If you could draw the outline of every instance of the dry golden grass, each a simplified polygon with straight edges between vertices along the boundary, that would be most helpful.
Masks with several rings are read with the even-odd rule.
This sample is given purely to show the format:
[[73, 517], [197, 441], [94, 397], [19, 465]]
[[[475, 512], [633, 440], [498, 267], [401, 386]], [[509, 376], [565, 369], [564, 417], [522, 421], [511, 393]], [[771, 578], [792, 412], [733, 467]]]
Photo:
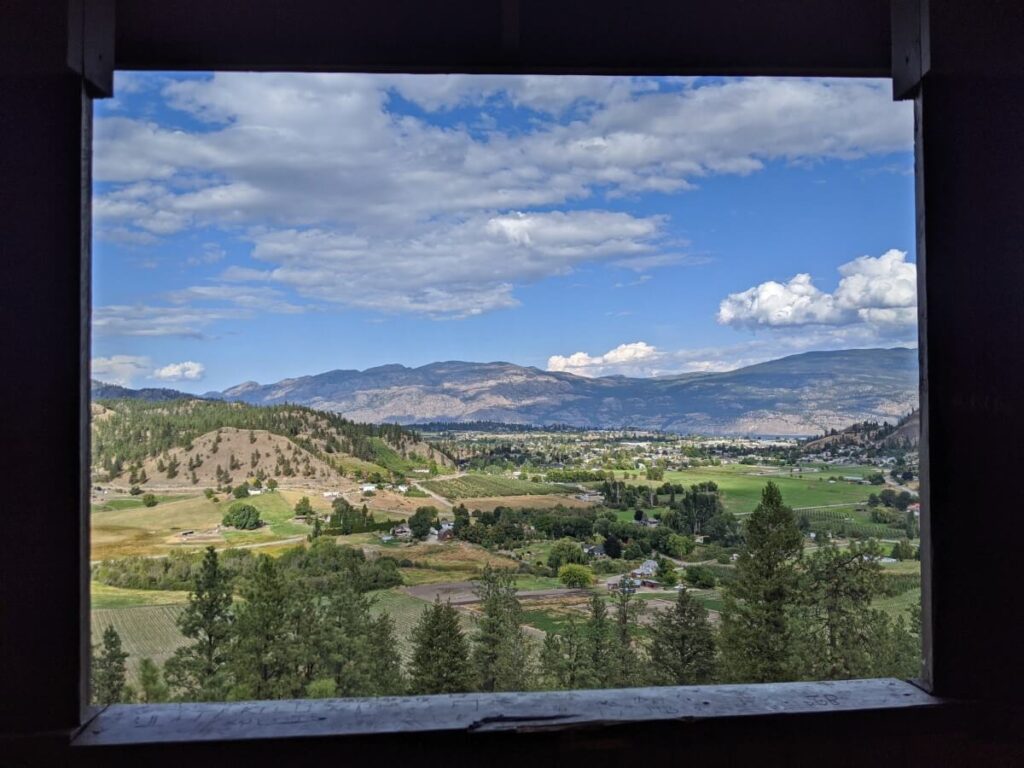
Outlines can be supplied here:
[[439, 570], [456, 570], [479, 571], [486, 565], [504, 568], [516, 568], [518, 564], [516, 560], [487, 551], [481, 547], [463, 542], [451, 542], [442, 544], [426, 543], [413, 544], [389, 550], [389, 554], [399, 559], [408, 559], [429, 568], [433, 567]]
[[[200, 496], [175, 502], [165, 502], [153, 507], [144, 507], [102, 512], [93, 512], [91, 516], [91, 559], [96, 560], [134, 555], [159, 554], [188, 545], [169, 542], [182, 530], [202, 531], [214, 528], [221, 520], [223, 512], [220, 506]], [[196, 546], [202, 546], [211, 542], [197, 542]]]

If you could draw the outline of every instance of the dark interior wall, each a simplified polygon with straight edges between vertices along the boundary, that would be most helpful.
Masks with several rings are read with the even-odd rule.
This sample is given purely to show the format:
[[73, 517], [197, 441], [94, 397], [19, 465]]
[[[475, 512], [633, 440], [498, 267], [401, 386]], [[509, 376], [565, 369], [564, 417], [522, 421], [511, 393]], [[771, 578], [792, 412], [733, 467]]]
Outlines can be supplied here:
[[87, 414], [83, 305], [82, 244], [89, 241], [81, 226], [84, 183], [82, 179], [82, 82], [67, 68], [67, 7], [65, 3], [6, 0], [0, 8], [0, 265], [0, 308], [4, 370], [0, 378], [4, 466], [3, 540], [0, 544], [0, 727], [71, 727], [78, 721], [82, 656], [79, 640], [84, 613], [78, 578], [85, 544], [78, 513], [83, 497], [79, 469], [84, 444], [81, 425]]
[[[261, 745], [216, 745], [68, 753], [67, 736], [79, 723], [84, 595], [78, 582], [85, 560], [80, 469], [85, 411], [88, 276], [82, 272], [83, 145], [82, 81], [67, 66], [68, 4], [57, 0], [5, 0], [0, 9], [0, 307], [3, 338], [4, 525], [0, 549], [0, 735], [0, 764], [117, 764], [248, 759], [289, 764], [289, 757], [383, 756], [426, 763], [442, 749], [446, 765], [555, 760], [600, 765], [642, 760], [772, 764], [896, 762], [927, 765], [1024, 764], [1019, 698], [1024, 678], [1020, 636], [1024, 610], [1016, 552], [1024, 530], [1016, 488], [1024, 421], [1024, 4], [1005, 0], [976, 3], [930, 0], [927, 35], [932, 68], [918, 93], [920, 281], [928, 296], [922, 319], [929, 525], [932, 682], [938, 694], [964, 699], [955, 709], [904, 719], [882, 714], [811, 719], [681, 723], [506, 735]], [[405, 3], [387, 0], [332, 5], [335, 22], [324, 23], [325, 2], [121, 1], [117, 59], [125, 66], [199, 68], [351, 68], [423, 71], [639, 71], [885, 74], [889, 45], [887, 3], [831, 0], [692, 4], [491, 2]]]
[[819, 74], [888, 76], [890, 51], [889, 0], [719, 0], [712, 2], [669, 0], [589, 0], [582, 2], [539, 0], [347, 0], [344, 4], [327, 0], [218, 0], [136, 0], [118, 5], [117, 66], [136, 69], [196, 69], [249, 69], [468, 72], [507, 71], [692, 74]]

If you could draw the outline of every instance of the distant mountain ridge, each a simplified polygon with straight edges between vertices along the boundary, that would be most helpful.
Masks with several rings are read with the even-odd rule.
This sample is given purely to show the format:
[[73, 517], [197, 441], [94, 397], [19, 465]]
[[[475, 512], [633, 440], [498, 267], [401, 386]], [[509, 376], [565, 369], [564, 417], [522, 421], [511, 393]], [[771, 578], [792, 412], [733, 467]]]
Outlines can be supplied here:
[[167, 388], [152, 388], [132, 389], [119, 385], [106, 383], [93, 379], [91, 383], [91, 400], [133, 399], [151, 401], [167, 401], [181, 399], [206, 399], [205, 396], [199, 396]]
[[647, 379], [616, 376], [593, 378], [506, 363], [437, 362], [412, 369], [395, 363], [365, 370], [335, 370], [264, 385], [250, 381], [210, 395], [257, 405], [293, 403], [334, 412], [356, 421], [401, 423], [492, 421], [525, 424], [557, 424], [595, 428], [641, 428], [714, 435], [817, 435], [861, 421], [895, 421], [918, 405], [917, 350], [904, 348], [862, 349], [802, 353], [726, 372], [692, 373]]

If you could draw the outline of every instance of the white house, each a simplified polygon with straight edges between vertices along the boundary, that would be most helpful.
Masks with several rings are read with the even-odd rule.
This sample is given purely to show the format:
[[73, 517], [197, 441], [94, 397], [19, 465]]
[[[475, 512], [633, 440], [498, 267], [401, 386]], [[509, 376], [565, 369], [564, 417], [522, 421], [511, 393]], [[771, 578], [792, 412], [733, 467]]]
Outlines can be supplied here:
[[377, 485], [370, 483], [363, 483], [360, 488], [361, 492], [365, 493], [369, 492], [373, 492], [377, 490]]

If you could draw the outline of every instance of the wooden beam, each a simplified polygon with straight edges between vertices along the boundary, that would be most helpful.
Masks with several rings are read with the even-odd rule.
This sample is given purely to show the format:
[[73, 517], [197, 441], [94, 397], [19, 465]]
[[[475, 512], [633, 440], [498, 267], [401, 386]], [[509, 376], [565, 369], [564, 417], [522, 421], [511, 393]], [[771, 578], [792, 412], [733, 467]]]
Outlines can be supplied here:
[[890, 72], [889, 0], [720, 0], [713, 2], [690, 0], [590, 0], [586, 3], [533, 0], [354, 0], [341, 3], [324, 0], [178, 0], [136, 0], [117, 4], [116, 61], [120, 69], [417, 72], [495, 72], [721, 74], [794, 74], [888, 76]]

